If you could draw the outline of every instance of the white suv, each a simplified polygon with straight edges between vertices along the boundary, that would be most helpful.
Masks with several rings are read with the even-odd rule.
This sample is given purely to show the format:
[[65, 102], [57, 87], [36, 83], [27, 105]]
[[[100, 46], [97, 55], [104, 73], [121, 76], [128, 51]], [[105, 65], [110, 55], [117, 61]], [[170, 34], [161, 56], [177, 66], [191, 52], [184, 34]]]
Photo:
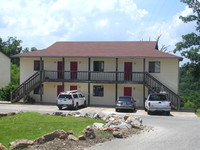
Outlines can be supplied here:
[[77, 110], [79, 106], [86, 106], [86, 101], [84, 96], [76, 90], [72, 90], [74, 91], [61, 92], [58, 96], [56, 102], [57, 105], [60, 111], [63, 107], [69, 108], [73, 108]]

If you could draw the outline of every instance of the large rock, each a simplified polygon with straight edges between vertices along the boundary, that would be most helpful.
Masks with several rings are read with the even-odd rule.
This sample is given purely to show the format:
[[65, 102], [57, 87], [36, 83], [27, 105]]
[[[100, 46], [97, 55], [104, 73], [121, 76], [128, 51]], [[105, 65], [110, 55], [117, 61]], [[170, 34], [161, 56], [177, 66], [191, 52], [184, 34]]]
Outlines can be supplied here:
[[7, 113], [0, 113], [0, 117], [7, 116]]
[[142, 126], [142, 120], [140, 118], [130, 117], [129, 117], [125, 122], [130, 125], [131, 125], [132, 128], [134, 128]]
[[74, 135], [70, 134], [71, 135], [68, 135], [67, 139], [70, 140], [74, 141], [78, 141], [78, 137], [77, 139]]
[[27, 147], [33, 145], [33, 141], [25, 139], [19, 139], [21, 140], [16, 140], [12, 142], [9, 143], [10, 147], [10, 149], [22, 149]]
[[91, 126], [87, 126], [85, 129], [85, 137], [92, 139], [94, 139], [96, 137], [94, 131], [93, 127]]
[[7, 150], [7, 148], [3, 145], [0, 143], [0, 150]]
[[114, 137], [119, 138], [123, 138], [123, 133], [120, 131], [114, 131], [113, 134]]
[[104, 124], [102, 123], [95, 123], [93, 124], [94, 128], [100, 128], [104, 126]]
[[34, 139], [34, 144], [40, 144], [56, 139], [54, 138], [65, 139], [67, 138], [67, 133], [63, 130], [57, 130], [55, 131], [50, 133], [38, 138], [35, 140]]
[[82, 135], [77, 138], [80, 140], [86, 140], [85, 136], [83, 135]]

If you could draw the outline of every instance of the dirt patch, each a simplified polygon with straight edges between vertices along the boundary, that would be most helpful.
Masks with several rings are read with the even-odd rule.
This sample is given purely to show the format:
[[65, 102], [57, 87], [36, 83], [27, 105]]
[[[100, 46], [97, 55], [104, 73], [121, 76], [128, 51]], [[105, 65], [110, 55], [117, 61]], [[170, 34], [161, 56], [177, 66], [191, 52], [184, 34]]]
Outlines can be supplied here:
[[[57, 138], [51, 141], [47, 142], [43, 144], [38, 145], [34, 145], [31, 147], [25, 149], [27, 150], [47, 150], [51, 149], [62, 150], [83, 150], [84, 148], [92, 146], [99, 143], [104, 143], [104, 142], [113, 140], [114, 138], [111, 132], [104, 131], [98, 130], [95, 129], [95, 133], [96, 137], [93, 139], [86, 138], [86, 140], [82, 140], [74, 141], [70, 140], [58, 139]], [[143, 127], [139, 127], [141, 128], [123, 129], [121, 131], [123, 134], [123, 138], [126, 138], [134, 134], [138, 134], [145, 128]]]

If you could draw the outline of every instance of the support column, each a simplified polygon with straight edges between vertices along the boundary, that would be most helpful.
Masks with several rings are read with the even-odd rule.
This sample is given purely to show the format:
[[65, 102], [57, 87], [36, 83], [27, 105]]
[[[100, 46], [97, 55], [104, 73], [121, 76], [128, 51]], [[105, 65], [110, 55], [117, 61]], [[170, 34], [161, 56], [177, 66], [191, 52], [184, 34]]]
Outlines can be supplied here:
[[114, 104], [115, 104], [118, 97], [118, 58], [116, 58], [116, 76], [115, 89], [115, 99]]
[[90, 104], [90, 77], [91, 73], [90, 72], [90, 68], [91, 58], [88, 58], [88, 107]]
[[62, 86], [62, 91], [64, 92], [65, 87], [64, 86], [64, 82], [65, 76], [64, 78], [65, 66], [65, 58], [63, 56], [62, 61], [62, 79], [63, 77]]
[[145, 94], [146, 96], [145, 91], [145, 76], [146, 68], [145, 67], [146, 61], [145, 57], [143, 60], [143, 106], [145, 109]]
[[42, 90], [43, 86], [42, 88], [42, 81], [43, 83], [42, 78], [42, 70], [43, 70], [42, 66], [43, 68], [42, 57], [40, 57], [40, 102], [42, 105], [42, 97], [43, 91]]

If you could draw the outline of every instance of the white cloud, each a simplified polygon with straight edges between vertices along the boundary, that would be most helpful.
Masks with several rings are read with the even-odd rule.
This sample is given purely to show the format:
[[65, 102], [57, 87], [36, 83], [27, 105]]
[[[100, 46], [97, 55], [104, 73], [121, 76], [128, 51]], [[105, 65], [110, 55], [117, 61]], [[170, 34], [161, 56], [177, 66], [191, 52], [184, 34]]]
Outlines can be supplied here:
[[36, 0], [32, 1], [26, 0], [22, 1], [22, 0], [9, 1], [5, 0], [0, 0], [0, 36], [4, 38], [8, 36], [16, 36], [24, 42], [24, 46], [30, 47], [35, 46], [39, 48], [44, 48], [48, 46], [56, 41], [63, 40], [115, 40], [119, 38], [125, 37], [126, 31], [131, 24], [137, 24], [138, 20], [142, 20], [140, 19], [149, 13], [146, 10], [137, 8], [137, 5], [131, 0], [63, 0]]

